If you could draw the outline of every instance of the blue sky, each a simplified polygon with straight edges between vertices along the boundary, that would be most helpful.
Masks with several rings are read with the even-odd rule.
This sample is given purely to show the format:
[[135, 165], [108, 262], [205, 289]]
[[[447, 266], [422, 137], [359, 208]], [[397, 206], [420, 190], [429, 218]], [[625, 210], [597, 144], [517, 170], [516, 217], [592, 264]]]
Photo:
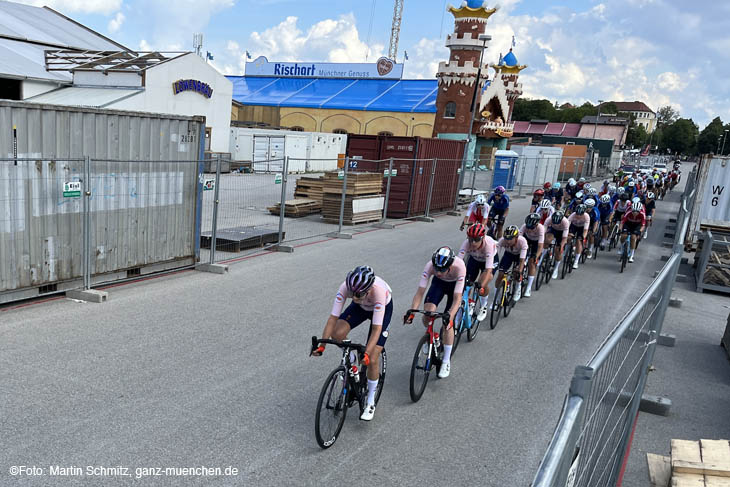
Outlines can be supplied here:
[[[654, 110], [669, 103], [702, 127], [717, 115], [730, 122], [730, 88], [726, 81], [730, 75], [730, 32], [726, 27], [730, 12], [729, 0], [566, 0], [549, 2], [541, 0], [487, 0], [487, 6], [501, 6], [487, 25], [492, 38], [486, 57], [492, 62], [509, 49], [513, 34], [518, 42], [515, 52], [520, 62], [530, 66], [521, 75], [525, 97], [546, 98], [554, 101], [578, 103], [601, 100], [644, 101]], [[190, 50], [194, 32], [204, 33], [204, 49], [213, 52], [215, 67], [227, 74], [242, 74], [246, 49], [254, 56], [266, 55], [270, 60], [352, 62], [372, 61], [387, 51], [393, 7], [393, 0], [326, 1], [313, 0], [21, 0], [34, 5], [48, 5], [131, 48], [142, 50]], [[439, 61], [445, 60], [444, 37], [453, 30], [453, 17], [444, 9], [448, 3], [459, 4], [461, 0], [405, 0], [398, 61], [407, 49], [406, 78], [433, 78]]]

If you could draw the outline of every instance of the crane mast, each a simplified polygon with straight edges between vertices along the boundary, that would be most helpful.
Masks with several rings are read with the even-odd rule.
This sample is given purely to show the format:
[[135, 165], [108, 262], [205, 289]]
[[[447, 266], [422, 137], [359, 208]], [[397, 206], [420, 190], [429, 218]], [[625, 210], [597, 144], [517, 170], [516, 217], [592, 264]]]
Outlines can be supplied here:
[[398, 48], [399, 37], [401, 25], [404, 0], [394, 0], [394, 9], [392, 23], [390, 42], [389, 46], [388, 57], [395, 62]]

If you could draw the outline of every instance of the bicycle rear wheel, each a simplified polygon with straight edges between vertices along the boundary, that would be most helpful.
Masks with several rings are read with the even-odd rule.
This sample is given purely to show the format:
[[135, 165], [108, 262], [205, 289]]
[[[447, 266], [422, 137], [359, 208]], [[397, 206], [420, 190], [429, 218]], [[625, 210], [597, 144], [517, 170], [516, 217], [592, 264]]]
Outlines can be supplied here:
[[477, 286], [474, 286], [471, 291], [471, 298], [475, 304], [474, 308], [474, 312], [470, 318], [471, 320], [471, 327], [467, 329], [467, 340], [470, 342], [474, 340], [477, 334], [480, 323], [476, 318], [481, 308], [481, 302]]
[[[505, 318], [509, 315], [512, 309], [514, 303], [513, 299], [514, 291], [513, 289], [515, 285], [514, 280], [508, 285], [505, 285], [503, 304], [503, 314]], [[519, 283], [516, 284], [519, 285]]]
[[[410, 374], [410, 384], [409, 388], [410, 396], [413, 402], [418, 402], [424, 393], [428, 380], [433, 360], [432, 358], [429, 358], [429, 335], [425, 334], [419, 339], [412, 363]], [[434, 349], [433, 354], [437, 353]], [[424, 352], [425, 345], [425, 354]]]
[[347, 411], [347, 396], [346, 398], [347, 373], [344, 367], [340, 366], [332, 371], [329, 375], [323, 386], [318, 400], [315, 418], [315, 429], [316, 441], [321, 448], [326, 449], [330, 447], [335, 443], [344, 423]]
[[499, 320], [502, 311], [503, 297], [505, 288], [503, 282], [495, 288], [494, 300], [490, 310], [490, 329], [495, 329]]
[[628, 246], [625, 242], [624, 244], [621, 257], [621, 266], [620, 273], [623, 273], [628, 261], [628, 249], [627, 251]]
[[463, 332], [465, 327], [464, 322], [464, 315], [465, 309], [462, 301], [462, 306], [457, 310], [456, 315], [453, 321], [454, 325], [454, 340], [451, 353], [452, 358], [460, 342], [461, 336]]
[[541, 288], [542, 281], [545, 277], [545, 264], [548, 259], [548, 255], [545, 255], [542, 260], [537, 267], [536, 271], [536, 276], [534, 282], [535, 290], [537, 291]]

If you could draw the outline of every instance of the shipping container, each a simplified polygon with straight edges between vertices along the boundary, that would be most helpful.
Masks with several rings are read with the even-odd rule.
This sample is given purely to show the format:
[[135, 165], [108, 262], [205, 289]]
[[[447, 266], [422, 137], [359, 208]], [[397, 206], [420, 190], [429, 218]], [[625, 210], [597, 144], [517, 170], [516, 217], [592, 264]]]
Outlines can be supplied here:
[[562, 148], [558, 147], [531, 145], [521, 145], [513, 144], [510, 149], [517, 153], [519, 157], [517, 166], [516, 183], [527, 187], [540, 186], [546, 181], [556, 181], [558, 176], [562, 160]]
[[233, 127], [230, 131], [230, 149], [234, 161], [253, 161], [253, 170], [265, 172], [282, 172], [284, 157], [289, 157], [289, 173], [316, 172], [323, 172], [337, 169], [337, 157], [345, 152], [348, 136], [344, 134], [335, 134], [311, 132]]
[[[697, 242], [697, 235], [703, 230], [708, 228], [721, 231], [730, 232], [730, 157], [707, 155], [702, 157], [698, 166], [696, 191], [697, 197], [688, 228], [689, 238], [693, 244]], [[689, 178], [689, 171], [683, 169], [682, 178]]]
[[[91, 275], [94, 283], [107, 282], [128, 276], [191, 265], [196, 260], [196, 223], [198, 219], [199, 158], [202, 154], [201, 139], [205, 132], [205, 118], [187, 117], [4, 101], [0, 101], [0, 303], [80, 287], [83, 277], [84, 202], [80, 192], [76, 193], [65, 183], [80, 183], [89, 194]], [[90, 156], [89, 179], [84, 181], [85, 165], [84, 156]]]
[[[434, 186], [430, 209], [436, 211], [453, 207], [465, 143], [464, 141], [415, 137], [355, 135], [350, 135], [348, 139], [347, 154], [356, 166], [356, 170], [382, 173], [388, 169], [390, 158], [393, 158], [393, 169], [396, 175], [391, 177], [391, 186], [387, 216], [393, 218], [402, 218], [425, 214], [426, 205], [431, 175], [433, 168], [433, 159], [438, 159], [434, 181]], [[384, 179], [383, 192], [388, 181]]]

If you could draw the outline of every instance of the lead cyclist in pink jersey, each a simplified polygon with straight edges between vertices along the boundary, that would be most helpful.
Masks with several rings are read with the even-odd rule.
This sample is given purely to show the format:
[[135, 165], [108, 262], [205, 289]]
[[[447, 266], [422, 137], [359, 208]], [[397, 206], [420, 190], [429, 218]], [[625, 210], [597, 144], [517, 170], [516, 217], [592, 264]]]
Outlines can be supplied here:
[[[367, 404], [360, 419], [369, 421], [373, 419], [375, 408], [375, 395], [380, 375], [379, 358], [388, 337], [388, 330], [393, 311], [392, 292], [388, 284], [382, 279], [376, 276], [370, 266], [358, 266], [347, 274], [345, 281], [341, 284], [335, 298], [332, 310], [322, 333], [322, 337], [341, 341], [347, 338], [350, 331], [366, 320], [371, 320], [371, 324], [362, 363], [367, 367], [368, 389]], [[319, 357], [326, 347], [322, 344], [312, 354]], [[348, 299], [352, 299], [351, 304], [343, 311], [344, 304]]]
[[[420, 305], [425, 293], [424, 311], [435, 312], [443, 298], [447, 296], [446, 311], [450, 317], [448, 326], [442, 338], [444, 345], [444, 353], [441, 367], [438, 374], [438, 378], [447, 378], [450, 374], [450, 358], [454, 339], [453, 318], [461, 304], [466, 275], [466, 267], [464, 262], [461, 258], [456, 256], [450, 247], [440, 247], [432, 256], [431, 260], [426, 264], [419, 282], [419, 286], [409, 309], [420, 309]], [[414, 316], [408, 313], [404, 318], [404, 323], [412, 323]], [[427, 327], [427, 317], [423, 316], [423, 323]], [[430, 279], [431, 283], [426, 294], [426, 288], [429, 284]]]
[[555, 255], [555, 266], [551, 278], [553, 279], [557, 279], [561, 262], [562, 262], [563, 253], [566, 245], [569, 233], [569, 220], [564, 215], [563, 211], [557, 211], [546, 223], [546, 244], [551, 245], [552, 241], [556, 240]]

